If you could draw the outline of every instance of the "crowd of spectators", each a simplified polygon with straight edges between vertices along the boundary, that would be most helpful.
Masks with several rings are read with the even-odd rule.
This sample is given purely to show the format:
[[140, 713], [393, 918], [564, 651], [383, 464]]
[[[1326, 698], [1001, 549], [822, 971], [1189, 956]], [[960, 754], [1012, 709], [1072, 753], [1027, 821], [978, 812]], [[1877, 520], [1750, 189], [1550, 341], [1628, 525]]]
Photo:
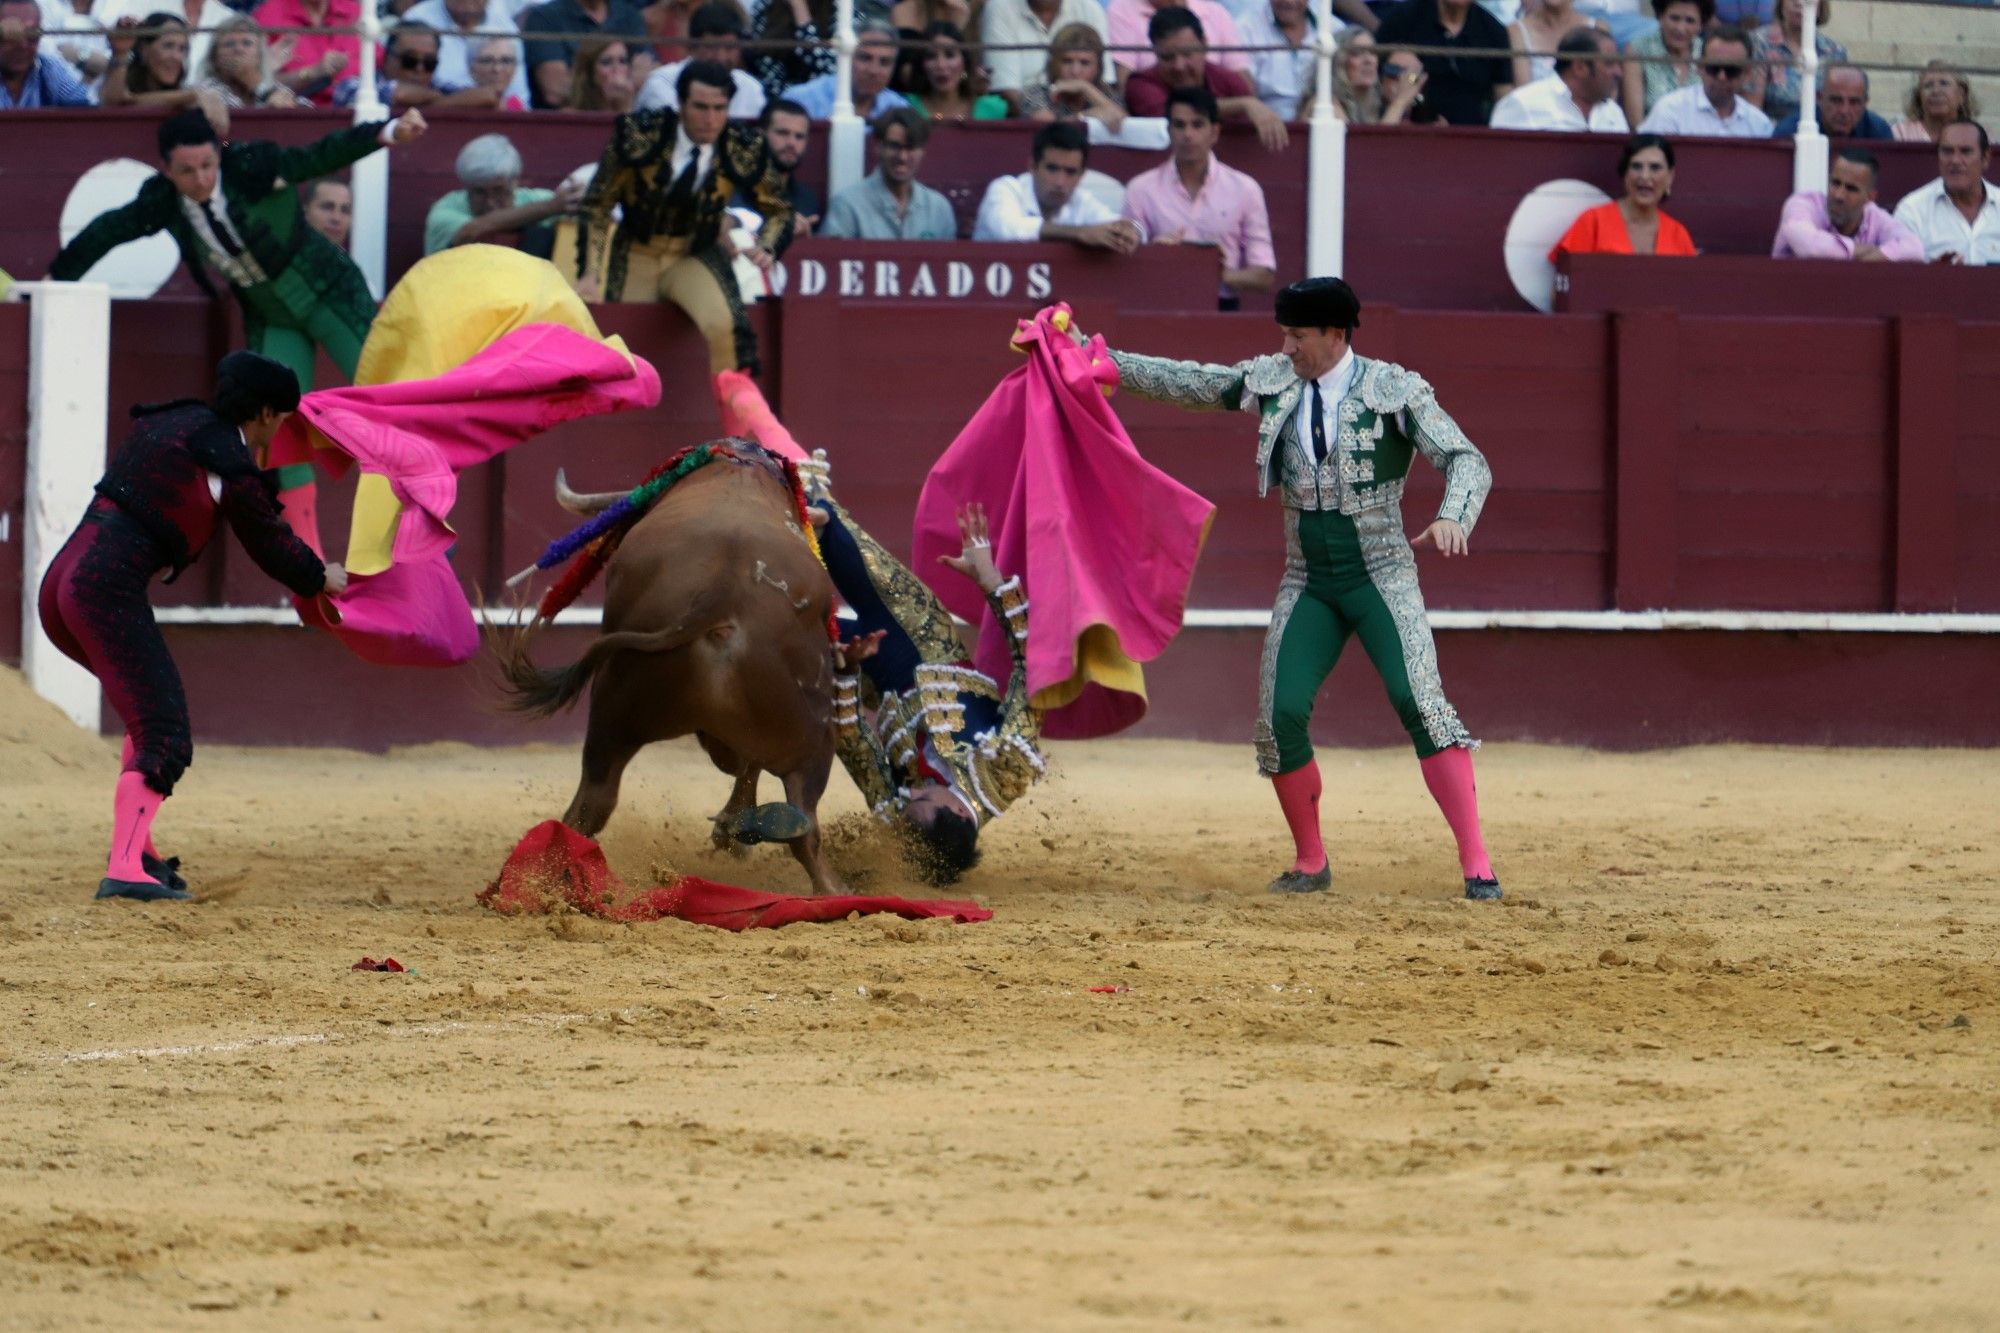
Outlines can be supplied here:
[[[1827, 32], [1831, 0], [1336, 0], [1332, 101], [1349, 123], [1489, 125], [1501, 129], [1631, 134], [1618, 163], [1622, 197], [1585, 215], [1557, 249], [1690, 254], [1695, 242], [1662, 208], [1673, 186], [1673, 138], [1785, 138], [1798, 132], [1805, 5], [1817, 4], [1817, 125], [1838, 144], [1826, 188], [1786, 200], [1773, 254], [1990, 263], [2000, 259], [2000, 196], [1984, 181], [1987, 139], [1969, 78], [1942, 58], [1915, 76], [1893, 120], [1870, 108], [1870, 77]], [[1011, 119], [1038, 123], [1027, 171], [988, 184], [971, 230], [976, 240], [1054, 239], [1126, 254], [1147, 243], [1214, 246], [1223, 305], [1275, 281], [1268, 216], [1256, 179], [1216, 156], [1223, 126], [1248, 124], [1266, 149], [1280, 150], [1317, 92], [1316, 19], [1307, 0], [857, 0], [851, 99], [870, 127], [875, 169], [826, 205], [794, 182], [801, 228], [854, 239], [933, 239], [957, 234], [950, 201], [920, 178], [935, 123]], [[690, 61], [712, 61], [730, 71], [729, 118], [764, 124], [775, 154], [796, 164], [835, 102], [832, 0], [387, 0], [375, 95], [392, 110], [445, 107], [551, 113], [677, 109], [680, 75]], [[203, 109], [218, 120], [236, 108], [353, 105], [362, 90], [356, 0], [0, 0], [0, 109], [92, 105]], [[545, 251], [553, 222], [575, 209], [587, 172], [537, 188], [522, 185], [520, 155], [504, 134], [485, 134], [467, 144], [456, 165], [462, 188], [437, 201], [426, 228], [426, 252], [495, 236]], [[1875, 200], [1875, 159], [1846, 140], [1934, 142], [1941, 174], [1889, 212]], [[1088, 169], [1092, 143], [1166, 146], [1166, 159], [1123, 185]], [[353, 205], [344, 185], [321, 181], [306, 204], [312, 226], [343, 238]]]

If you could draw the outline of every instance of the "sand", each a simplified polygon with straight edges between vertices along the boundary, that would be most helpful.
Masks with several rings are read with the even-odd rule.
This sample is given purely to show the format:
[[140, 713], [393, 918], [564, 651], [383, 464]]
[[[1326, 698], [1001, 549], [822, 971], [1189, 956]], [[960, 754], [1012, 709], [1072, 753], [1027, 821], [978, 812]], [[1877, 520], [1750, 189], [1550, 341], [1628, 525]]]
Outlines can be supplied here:
[[[972, 927], [874, 918], [737, 936], [674, 922], [624, 928], [574, 916], [502, 920], [472, 903], [519, 833], [567, 802], [575, 761], [567, 746], [356, 753], [205, 748], [158, 826], [202, 896], [194, 905], [95, 904], [113, 753], [26, 697], [10, 674], [0, 690], [0, 1325], [12, 1328], [307, 1328], [382, 1320], [415, 1327], [778, 1329], [1420, 1328], [1991, 1329], [2000, 1305], [2000, 853], [1993, 844], [2000, 755], [1720, 748], [1626, 755], [1495, 745], [1479, 756], [1489, 833], [1510, 898], [1498, 907], [1461, 902], [1445, 831], [1406, 752], [1324, 752], [1336, 890], [1304, 901], [1265, 896], [1283, 835], [1245, 749], [1141, 741], [1059, 747], [1056, 776], [990, 833], [986, 863], [962, 885], [998, 915]], [[804, 889], [782, 851], [716, 856], [701, 841], [726, 785], [687, 743], [641, 757], [604, 845], [628, 877], [663, 863], [762, 888]], [[860, 888], [912, 887], [864, 842], [843, 853]], [[406, 963], [403, 976], [349, 971], [364, 953]]]

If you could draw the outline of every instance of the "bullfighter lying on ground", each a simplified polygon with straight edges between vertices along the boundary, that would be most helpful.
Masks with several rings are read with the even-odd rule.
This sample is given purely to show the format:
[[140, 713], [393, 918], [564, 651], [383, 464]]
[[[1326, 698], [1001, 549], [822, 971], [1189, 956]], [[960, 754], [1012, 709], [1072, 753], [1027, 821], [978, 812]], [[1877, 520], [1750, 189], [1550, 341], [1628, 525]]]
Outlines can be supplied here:
[[1256, 412], [1259, 419], [1257, 461], [1259, 494], [1281, 488], [1288, 558], [1263, 652], [1255, 743], [1260, 771], [1271, 778], [1296, 846], [1296, 862], [1268, 886], [1275, 892], [1316, 892], [1331, 887], [1331, 870], [1321, 839], [1317, 809], [1322, 786], [1308, 731], [1314, 700], [1350, 635], [1358, 636], [1419, 756], [1423, 777], [1455, 834], [1467, 898], [1490, 901], [1502, 897], [1481, 834], [1470, 751], [1477, 745], [1444, 696], [1410, 542], [1404, 536], [1400, 504], [1411, 455], [1418, 451], [1447, 477], [1438, 518], [1415, 540], [1447, 557], [1464, 554], [1492, 480], [1482, 455], [1438, 404], [1430, 384], [1401, 366], [1356, 356], [1350, 343], [1361, 309], [1352, 288], [1336, 277], [1296, 282], [1277, 295], [1275, 313], [1283, 335], [1282, 352], [1227, 366], [1113, 352], [1125, 391], [1192, 409]]
[[163, 569], [171, 580], [197, 559], [225, 517], [257, 565], [301, 597], [340, 593], [347, 585], [341, 565], [324, 563], [280, 518], [273, 479], [253, 462], [300, 400], [298, 380], [287, 366], [253, 352], [235, 352], [220, 362], [214, 405], [188, 400], [132, 408], [137, 424], [114, 454], [83, 520], [54, 559], [39, 590], [39, 614], [43, 628], [58, 649], [96, 674], [126, 730], [115, 797], [112, 846], [97, 898], [191, 899], [176, 859], [160, 859], [149, 834], [155, 817], [193, 757], [191, 729], [183, 686], [148, 600], [148, 583]]

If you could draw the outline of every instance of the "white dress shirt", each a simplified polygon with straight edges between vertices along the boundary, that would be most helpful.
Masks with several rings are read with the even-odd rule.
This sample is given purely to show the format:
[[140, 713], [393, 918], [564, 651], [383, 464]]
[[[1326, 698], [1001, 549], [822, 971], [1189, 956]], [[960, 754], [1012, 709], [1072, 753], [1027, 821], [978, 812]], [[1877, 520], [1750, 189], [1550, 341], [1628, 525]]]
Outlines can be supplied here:
[[[1298, 48], [1252, 52], [1249, 56], [1249, 75], [1256, 97], [1287, 122], [1300, 119], [1302, 94], [1311, 80], [1316, 57], [1314, 46], [1315, 26], [1311, 9], [1307, 10], [1307, 35]], [[1288, 40], [1278, 28], [1268, 0], [1263, 0], [1254, 8], [1237, 11], [1239, 35], [1247, 46], [1284, 47]], [[1336, 36], [1347, 26], [1335, 17], [1332, 30]]]
[[[991, 75], [990, 88], [993, 92], [1018, 91], [1044, 74], [1047, 64], [1047, 46], [1055, 32], [1075, 22], [1091, 27], [1102, 40], [1108, 32], [1104, 6], [1096, 0], [1062, 0], [1053, 23], [1044, 25], [1024, 0], [990, 0], [980, 13], [980, 33], [986, 45], [982, 56]], [[1004, 45], [1039, 47], [1044, 49], [1002, 51], [991, 48]], [[1108, 83], [1112, 62], [1108, 52], [1103, 62]]]
[[1895, 219], [1912, 229], [1923, 241], [1926, 260], [1934, 260], [1946, 253], [1958, 253], [1961, 262], [1970, 266], [2000, 265], [2000, 187], [1982, 180], [1986, 197], [1975, 219], [1969, 222], [1945, 192], [1942, 177], [1906, 195], [1893, 210]]
[[1587, 120], [1561, 78], [1554, 75], [1517, 87], [1496, 105], [1490, 117], [1490, 127], [1520, 130], [1629, 133], [1629, 123], [1615, 97], [1592, 106]]
[[[1351, 346], [1336, 364], [1316, 380], [1321, 396], [1321, 416], [1330, 458], [1337, 446], [1338, 434], [1338, 406], [1352, 386], [1356, 368], [1356, 359]], [[1312, 387], [1309, 382], [1301, 394], [1295, 425], [1298, 459], [1309, 475], [1315, 464], [1310, 413], [1313, 407]]]
[[1715, 110], [1701, 85], [1697, 82], [1661, 97], [1641, 123], [1638, 132], [1666, 135], [1769, 139], [1774, 123], [1762, 110], [1739, 97], [1734, 98], [1730, 116], [1724, 117]]
[[1055, 217], [1045, 219], [1035, 192], [1032, 173], [997, 178], [989, 185], [979, 208], [973, 234], [973, 240], [996, 241], [1033, 241], [1039, 239], [1044, 222], [1060, 226], [1081, 227], [1116, 221], [1120, 214], [1079, 187]]
[[234, 287], [249, 287], [268, 280], [268, 276], [249, 250], [247, 244], [229, 217], [223, 184], [219, 177], [207, 203], [213, 210], [217, 222], [239, 252], [233, 255], [211, 225], [205, 206], [180, 193], [177, 197], [183, 216], [190, 224], [207, 253], [210, 264], [221, 272]]
[[[680, 105], [677, 86], [680, 75], [688, 62], [684, 60], [655, 69], [645, 80], [634, 102], [634, 110], [668, 109], [678, 112]], [[761, 83], [741, 69], [732, 69], [733, 90], [727, 116], [733, 120], [755, 120], [761, 116], [767, 104], [767, 94]]]
[[699, 163], [695, 175], [697, 186], [708, 175], [712, 165], [715, 149], [714, 143], [697, 146], [688, 136], [684, 126], [678, 126], [667, 182], [670, 188], [673, 181], [677, 180], [689, 161], [690, 155], [699, 153]]

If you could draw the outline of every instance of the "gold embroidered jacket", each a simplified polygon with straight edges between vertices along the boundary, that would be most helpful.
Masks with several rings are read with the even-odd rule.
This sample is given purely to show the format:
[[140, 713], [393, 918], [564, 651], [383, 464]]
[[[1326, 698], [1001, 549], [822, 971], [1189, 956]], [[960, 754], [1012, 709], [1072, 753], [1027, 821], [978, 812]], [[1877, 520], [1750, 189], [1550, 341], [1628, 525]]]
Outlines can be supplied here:
[[[905, 694], [881, 694], [862, 674], [836, 674], [834, 705], [837, 752], [857, 786], [879, 815], [898, 808], [921, 779], [918, 756], [926, 737], [959, 793], [971, 803], [978, 823], [1003, 813], [1047, 771], [1038, 747], [1043, 714], [1028, 702], [1026, 650], [1028, 603], [1018, 577], [1009, 579], [988, 595], [988, 602], [1007, 628], [1013, 665], [1004, 691], [993, 679], [962, 662], [963, 649], [950, 616], [918, 578], [834, 506], [860, 547], [873, 584], [924, 660], [916, 669], [916, 687]], [[965, 696], [994, 700], [999, 706], [999, 721], [991, 730], [964, 738]], [[864, 707], [874, 709], [873, 725], [863, 716]]]
[[[761, 129], [732, 122], [717, 141], [709, 170], [697, 184], [693, 211], [669, 207], [667, 197], [673, 183], [672, 160], [680, 122], [676, 112], [664, 108], [621, 115], [616, 122], [580, 211], [578, 251], [579, 271], [601, 274], [605, 296], [613, 300], [624, 287], [626, 255], [632, 243], [674, 236], [689, 236], [689, 254], [697, 254], [717, 244], [728, 202], [741, 190], [754, 199], [765, 220], [757, 238], [764, 249], [775, 254], [789, 242], [795, 215], [786, 191], [788, 176], [770, 152]], [[611, 215], [614, 207], [622, 211], [613, 237]]]

